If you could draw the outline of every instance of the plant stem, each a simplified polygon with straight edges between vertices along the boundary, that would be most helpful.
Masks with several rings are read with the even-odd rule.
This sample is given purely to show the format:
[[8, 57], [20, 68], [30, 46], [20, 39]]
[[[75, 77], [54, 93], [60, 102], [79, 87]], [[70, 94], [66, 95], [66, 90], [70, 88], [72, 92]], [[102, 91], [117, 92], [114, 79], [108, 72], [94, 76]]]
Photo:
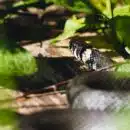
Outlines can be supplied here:
[[113, 18], [113, 11], [112, 7], [111, 0], [106, 0], [106, 4], [108, 12], [108, 13], [110, 16], [110, 18]]

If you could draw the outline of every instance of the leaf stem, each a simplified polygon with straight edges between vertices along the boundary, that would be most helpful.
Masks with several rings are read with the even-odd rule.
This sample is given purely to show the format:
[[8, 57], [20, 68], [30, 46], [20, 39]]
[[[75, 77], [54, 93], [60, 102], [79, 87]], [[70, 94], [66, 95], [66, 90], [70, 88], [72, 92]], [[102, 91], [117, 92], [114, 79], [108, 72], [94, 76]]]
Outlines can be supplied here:
[[108, 12], [108, 13], [110, 16], [110, 18], [113, 18], [113, 10], [111, 2], [111, 0], [106, 0], [106, 4]]

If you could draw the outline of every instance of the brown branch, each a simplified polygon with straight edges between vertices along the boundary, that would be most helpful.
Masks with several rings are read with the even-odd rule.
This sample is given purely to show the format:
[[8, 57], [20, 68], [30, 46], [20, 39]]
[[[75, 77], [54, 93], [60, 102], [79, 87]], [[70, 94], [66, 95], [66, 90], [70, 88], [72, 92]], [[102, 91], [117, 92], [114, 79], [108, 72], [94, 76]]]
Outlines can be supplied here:
[[[61, 86], [62, 88], [63, 85], [67, 85], [68, 83], [72, 78], [70, 78], [70, 79], [62, 81], [57, 83], [44, 88], [39, 90], [31, 91], [33, 92], [29, 92], [23, 93], [25, 94], [19, 97], [17, 97], [17, 101], [18, 100], [21, 98], [26, 98], [24, 99], [29, 98], [30, 98], [32, 94], [37, 94], [34, 96], [37, 96], [41, 94], [42, 94], [42, 95], [46, 93], [47, 94], [52, 94], [65, 92], [65, 90], [59, 90]], [[114, 67], [114, 65], [111, 65], [97, 70], [95, 71], [102, 71], [107, 70]], [[91, 72], [89, 73], [94, 72], [96, 72], [91, 70], [86, 72]]]

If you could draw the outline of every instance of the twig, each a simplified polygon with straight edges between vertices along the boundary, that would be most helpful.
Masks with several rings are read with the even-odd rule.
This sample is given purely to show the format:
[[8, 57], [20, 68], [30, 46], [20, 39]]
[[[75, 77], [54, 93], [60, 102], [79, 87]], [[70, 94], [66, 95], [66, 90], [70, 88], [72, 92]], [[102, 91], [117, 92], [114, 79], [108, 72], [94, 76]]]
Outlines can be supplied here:
[[111, 68], [115, 67], [115, 65], [110, 65], [96, 70], [96, 71], [100, 71], [107, 70]]
[[[17, 99], [24, 98], [29, 98], [33, 96], [36, 96], [41, 95], [41, 92], [43, 96], [43, 92], [45, 94], [46, 92], [47, 96], [49, 94], [62, 93], [66, 91], [64, 90], [57, 90], [63, 85], [69, 84], [67, 83], [73, 78], [69, 78], [71, 79], [65, 80], [60, 82], [49, 86], [39, 90], [31, 91], [33, 92], [28, 92], [23, 95], [19, 97], [17, 97]], [[95, 70], [97, 71], [103, 71], [111, 68], [115, 66], [113, 65], [112, 65], [99, 69]], [[89, 71], [86, 72], [96, 72], [91, 70]], [[37, 95], [32, 95], [35, 94]]]
[[29, 93], [31, 94], [26, 95], [26, 98], [25, 95], [20, 96], [13, 99], [11, 99], [11, 101], [18, 100], [22, 99], [22, 98], [26, 99], [34, 97], [39, 97], [47, 95], [45, 96], [50, 95], [52, 95], [60, 93], [64, 94], [65, 93], [67, 92], [64, 90], [60, 90], [58, 91], [53, 91], [45, 93], [42, 93], [38, 94], [40, 93], [35, 94]]
[[62, 93], [66, 91], [64, 90], [58, 90], [60, 86], [61, 88], [61, 85], [64, 85], [68, 83], [70, 79], [68, 80], [62, 81], [56, 84], [52, 85], [49, 86], [39, 90], [37, 90], [30, 92], [26, 92], [21, 96], [17, 97], [16, 100], [19, 100], [21, 98], [26, 98], [24, 99], [29, 98], [30, 98], [30, 95], [35, 94], [39, 95], [37, 94], [41, 93], [40, 94], [42, 93], [43, 95], [43, 93], [50, 94], [54, 93], [52, 94], [58, 93]]

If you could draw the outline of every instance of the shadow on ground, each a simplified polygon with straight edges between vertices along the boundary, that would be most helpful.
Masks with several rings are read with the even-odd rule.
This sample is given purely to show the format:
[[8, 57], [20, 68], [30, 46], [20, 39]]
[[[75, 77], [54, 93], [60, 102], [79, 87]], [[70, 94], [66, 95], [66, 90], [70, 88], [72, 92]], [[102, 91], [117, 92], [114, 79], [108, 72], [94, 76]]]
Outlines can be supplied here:
[[78, 74], [86, 70], [86, 68], [83, 68], [83, 67], [82, 63], [75, 61], [75, 58], [71, 57], [61, 57], [53, 58], [43, 57], [39, 56], [41, 57], [36, 57], [37, 62], [38, 66], [38, 73], [37, 71], [34, 75], [30, 76], [21, 77], [17, 77], [18, 84], [18, 88], [17, 89], [24, 92], [30, 92], [34, 93], [40, 91], [42, 91], [44, 88], [57, 83], [68, 80], [72, 78]]
[[55, 37], [60, 33], [61, 33], [64, 27], [64, 24], [68, 17], [70, 17], [73, 13], [62, 7], [53, 5], [51, 5], [44, 8], [33, 8], [31, 13], [29, 10], [32, 10], [28, 8], [27, 8], [23, 10], [17, 16], [13, 16], [5, 19], [5, 21], [4, 25], [6, 29], [7, 34], [9, 38], [15, 40], [16, 42], [20, 42], [25, 40], [28, 41], [29, 45], [32, 41], [32, 43], [39, 41], [37, 42], [44, 40], [54, 37]]

